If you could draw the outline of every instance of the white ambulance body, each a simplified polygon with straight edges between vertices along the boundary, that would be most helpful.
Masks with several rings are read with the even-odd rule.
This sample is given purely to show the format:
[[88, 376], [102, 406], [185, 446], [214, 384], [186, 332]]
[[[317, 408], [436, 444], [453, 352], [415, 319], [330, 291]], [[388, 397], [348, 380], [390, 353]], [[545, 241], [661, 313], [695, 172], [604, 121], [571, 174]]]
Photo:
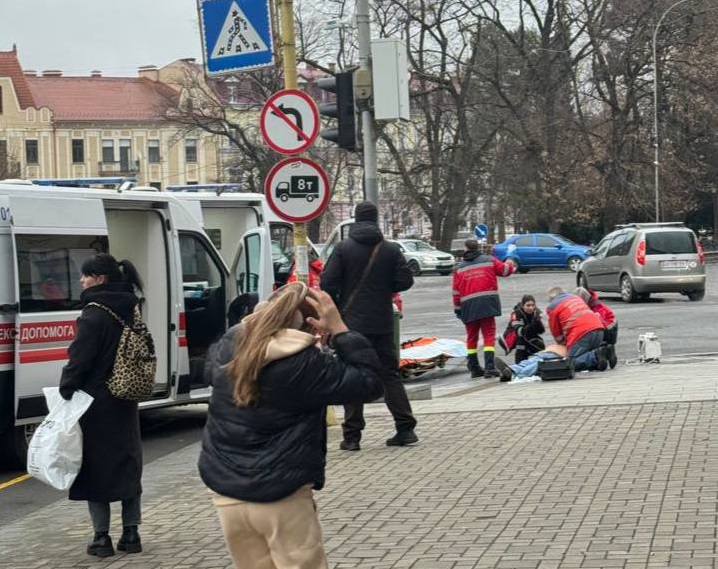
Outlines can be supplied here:
[[[29, 186], [24, 184], [0, 183], [0, 380], [0, 455], [23, 457], [31, 433], [47, 411], [41, 388], [57, 385], [74, 336], [80, 296], [79, 273], [83, 260], [98, 252], [109, 252], [119, 260], [128, 259], [135, 264], [145, 284], [142, 312], [154, 338], [159, 359], [153, 398], [140, 405], [146, 408], [208, 401], [210, 390], [203, 377], [204, 357], [211, 343], [217, 340], [227, 328], [227, 311], [232, 301], [250, 291], [260, 300], [273, 289], [270, 246], [260, 200], [247, 200], [243, 207], [225, 208], [216, 202], [202, 212], [207, 228], [220, 227], [220, 249], [216, 248], [198, 220], [199, 208], [166, 192], [125, 191]], [[245, 218], [248, 234], [240, 234], [237, 219]], [[241, 200], [233, 197], [231, 202], [237, 206]]]
[[[276, 215], [267, 204], [264, 194], [239, 192], [239, 184], [207, 184], [201, 186], [183, 185], [168, 186], [167, 191], [173, 193], [178, 199], [187, 204], [219, 251], [234, 278], [237, 289], [237, 299], [230, 309], [230, 314], [243, 314], [257, 302], [258, 298], [264, 298], [274, 287], [285, 284], [293, 267], [294, 251], [294, 225]], [[309, 240], [309, 260], [319, 258], [319, 253]]]

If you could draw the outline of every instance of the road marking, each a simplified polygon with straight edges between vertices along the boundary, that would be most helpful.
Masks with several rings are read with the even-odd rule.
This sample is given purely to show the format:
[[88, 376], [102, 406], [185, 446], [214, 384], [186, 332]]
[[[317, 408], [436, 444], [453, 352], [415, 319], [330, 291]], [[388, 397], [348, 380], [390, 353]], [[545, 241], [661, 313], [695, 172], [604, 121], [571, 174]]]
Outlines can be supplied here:
[[28, 474], [24, 474], [16, 478], [0, 484], [0, 491], [5, 489], [16, 484], [23, 482], [32, 477]]

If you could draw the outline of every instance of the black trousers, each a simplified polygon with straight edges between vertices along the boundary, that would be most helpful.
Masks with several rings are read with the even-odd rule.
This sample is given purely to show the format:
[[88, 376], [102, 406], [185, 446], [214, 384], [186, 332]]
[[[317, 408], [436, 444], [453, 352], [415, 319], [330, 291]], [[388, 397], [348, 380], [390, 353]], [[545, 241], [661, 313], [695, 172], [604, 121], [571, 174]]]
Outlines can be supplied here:
[[[400, 379], [398, 364], [398, 357], [394, 343], [393, 333], [387, 334], [363, 334], [371, 342], [377, 352], [382, 369], [381, 377], [385, 393], [384, 398], [386, 404], [394, 419], [397, 431], [405, 431], [413, 429], [418, 424], [413, 415], [410, 403], [404, 386]], [[363, 411], [363, 403], [344, 405], [345, 417], [342, 425], [344, 439], [348, 441], [360, 441], [362, 432], [365, 427], [365, 423]]]

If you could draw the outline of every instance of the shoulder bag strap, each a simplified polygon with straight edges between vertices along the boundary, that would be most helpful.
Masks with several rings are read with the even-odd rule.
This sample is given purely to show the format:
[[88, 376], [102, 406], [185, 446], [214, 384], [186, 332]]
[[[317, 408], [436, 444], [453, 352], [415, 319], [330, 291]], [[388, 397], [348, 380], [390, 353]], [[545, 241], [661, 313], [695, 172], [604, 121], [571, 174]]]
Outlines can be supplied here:
[[124, 327], [126, 325], [125, 321], [121, 318], [113, 311], [108, 307], [102, 304], [95, 302], [90, 302], [85, 305], [86, 307], [91, 306], [96, 306], [102, 309], [108, 313], [117, 321]]
[[359, 290], [363, 284], [374, 262], [383, 242], [383, 240], [376, 244], [371, 253], [363, 272], [352, 291], [349, 297], [342, 307], [341, 311], [346, 312], [352, 304]]

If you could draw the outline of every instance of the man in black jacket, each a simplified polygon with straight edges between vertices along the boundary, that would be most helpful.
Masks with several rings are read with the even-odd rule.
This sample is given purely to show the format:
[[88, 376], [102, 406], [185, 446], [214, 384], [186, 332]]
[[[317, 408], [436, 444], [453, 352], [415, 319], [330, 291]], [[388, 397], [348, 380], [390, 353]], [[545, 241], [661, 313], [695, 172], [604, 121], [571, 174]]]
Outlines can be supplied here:
[[[400, 382], [397, 351], [394, 344], [392, 294], [409, 289], [413, 284], [413, 277], [406, 261], [398, 246], [393, 243], [386, 242], [378, 225], [378, 209], [372, 202], [360, 202], [355, 209], [355, 223], [350, 227], [348, 239], [337, 244], [325, 266], [321, 278], [321, 288], [330, 294], [340, 308], [342, 316], [349, 329], [361, 333], [369, 339], [377, 352], [382, 368], [382, 380], [385, 392], [385, 401], [394, 419], [397, 433], [386, 441], [387, 446], [404, 446], [419, 442], [414, 430], [416, 424], [404, 385]], [[340, 446], [342, 450], [359, 451], [362, 431], [365, 426], [362, 402], [345, 406], [345, 419], [343, 425], [343, 440]]]

